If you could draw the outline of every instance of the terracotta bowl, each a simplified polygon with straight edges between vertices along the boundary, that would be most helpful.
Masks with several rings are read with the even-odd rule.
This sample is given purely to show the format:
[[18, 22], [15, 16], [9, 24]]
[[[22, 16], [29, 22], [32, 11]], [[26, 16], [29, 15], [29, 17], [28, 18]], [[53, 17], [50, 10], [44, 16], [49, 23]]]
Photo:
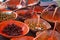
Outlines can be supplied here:
[[[6, 16], [3, 17], [6, 17], [3, 19], [0, 20], [0, 21], [10, 20], [10, 19], [16, 19], [17, 18], [17, 13], [16, 12], [11, 13], [12, 11], [9, 10], [1, 10], [2, 13], [1, 14], [4, 15], [4, 13], [6, 13]], [[9, 17], [8, 15], [10, 15]], [[2, 14], [3, 13], [3, 14]], [[11, 17], [10, 17], [11, 16]]]
[[32, 10], [28, 9], [30, 10], [27, 9], [25, 10], [20, 10], [16, 11], [17, 14], [19, 18], [24, 19], [34, 18], [38, 18], [37, 17], [36, 13], [33, 13]]
[[[44, 31], [36, 36], [34, 39], [35, 40], [39, 40], [37, 39], [44, 40], [48, 40], [48, 39], [51, 35], [52, 30], [48, 30], [50, 31]], [[55, 33], [53, 37], [54, 39], [52, 40], [60, 40], [60, 35], [56, 30]]]
[[13, 14], [14, 14], [15, 18], [16, 19], [18, 15], [17, 14], [16, 12], [10, 13], [13, 11], [7, 10], [2, 12], [5, 13], [10, 14], [8, 13]]
[[17, 5], [20, 3], [20, 0], [11, 0], [7, 2], [7, 5], [14, 5], [12, 6]]
[[12, 38], [10, 39], [12, 40], [33, 40], [35, 38], [31, 36], [20, 36], [22, 37]]
[[[24, 21], [29, 27], [30, 29], [36, 31], [36, 29], [35, 29], [37, 26], [36, 27], [37, 23], [37, 18], [30, 18], [32, 19], [28, 19]], [[44, 25], [43, 28], [45, 30], [52, 28], [51, 27], [51, 25], [46, 21], [42, 19], [40, 19], [40, 24]], [[40, 28], [39, 26], [38, 28]]]
[[42, 13], [41, 17], [46, 20], [50, 22], [56, 23], [54, 22], [56, 22], [60, 23], [60, 6], [57, 10], [57, 11], [54, 16], [53, 18], [53, 15], [54, 11], [48, 11], [50, 10], [43, 12], [45, 13]]
[[[22, 35], [26, 35], [29, 31], [29, 28], [27, 24], [26, 26], [26, 24], [19, 21], [11, 20], [7, 20], [9, 21], [4, 21], [0, 23], [0, 34], [6, 37], [10, 37], [8, 38], [13, 37], [18, 37]], [[11, 36], [7, 34], [2, 32], [4, 29], [5, 28], [6, 28], [8, 24], [14, 24], [21, 28], [22, 28], [22, 34], [17, 36]]]
[[58, 23], [57, 22], [56, 29], [60, 34], [60, 23]]
[[40, 0], [28, 0], [28, 6], [32, 6], [37, 4]]

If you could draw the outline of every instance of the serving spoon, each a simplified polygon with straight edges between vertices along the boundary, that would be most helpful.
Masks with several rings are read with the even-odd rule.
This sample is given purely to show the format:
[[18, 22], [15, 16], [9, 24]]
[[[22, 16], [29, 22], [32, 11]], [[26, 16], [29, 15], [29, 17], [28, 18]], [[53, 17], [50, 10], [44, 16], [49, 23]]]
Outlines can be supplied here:
[[[57, 21], [56, 21], [53, 29], [51, 35], [48, 39], [49, 40], [55, 40], [53, 38], [55, 33], [55, 29], [57, 24]], [[58, 7], [56, 7], [54, 12], [53, 15], [53, 19], [57, 11]]]

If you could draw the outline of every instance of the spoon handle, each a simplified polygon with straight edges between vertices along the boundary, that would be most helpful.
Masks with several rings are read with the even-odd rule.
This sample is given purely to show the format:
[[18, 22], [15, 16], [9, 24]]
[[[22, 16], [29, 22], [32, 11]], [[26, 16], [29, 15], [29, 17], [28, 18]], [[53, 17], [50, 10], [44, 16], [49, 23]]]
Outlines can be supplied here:
[[59, 7], [56, 7], [54, 13], [53, 12], [53, 17], [54, 17]]
[[54, 35], [56, 26], [57, 24], [57, 22], [55, 22], [54, 28], [52, 32], [52, 37]]
[[46, 11], [47, 9], [53, 5], [54, 4], [49, 4], [49, 6], [45, 8], [42, 12], [42, 13]]

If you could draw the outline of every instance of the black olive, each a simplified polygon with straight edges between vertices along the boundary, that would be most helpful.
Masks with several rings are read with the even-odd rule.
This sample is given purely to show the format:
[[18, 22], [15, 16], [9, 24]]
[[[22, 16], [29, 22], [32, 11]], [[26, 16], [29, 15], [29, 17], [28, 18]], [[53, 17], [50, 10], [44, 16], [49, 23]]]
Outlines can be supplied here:
[[8, 24], [7, 27], [4, 28], [2, 32], [10, 36], [17, 36], [22, 35], [22, 28], [21, 28], [14, 24]]

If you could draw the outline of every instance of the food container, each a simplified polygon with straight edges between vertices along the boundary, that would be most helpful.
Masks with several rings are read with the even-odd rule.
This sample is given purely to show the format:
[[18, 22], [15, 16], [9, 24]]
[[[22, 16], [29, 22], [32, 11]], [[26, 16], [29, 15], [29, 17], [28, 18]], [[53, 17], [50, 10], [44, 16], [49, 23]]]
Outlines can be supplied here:
[[30, 18], [32, 19], [28, 19], [24, 21], [29, 27], [31, 30], [35, 31], [39, 30], [37, 31], [41, 30], [40, 31], [46, 30], [51, 28], [51, 25], [46, 21], [42, 19], [40, 19], [39, 26], [37, 26], [37, 19], [35, 18]]
[[0, 13], [0, 21], [3, 21], [13, 19], [13, 20], [17, 18], [17, 13], [15, 12], [4, 10], [3, 9]]
[[[35, 37], [34, 40], [49, 40], [47, 39], [51, 36], [52, 30], [47, 30], [49, 31], [44, 31]], [[55, 33], [53, 37], [53, 40], [60, 40], [60, 35], [56, 30]]]
[[12, 40], [33, 40], [35, 38], [31, 36], [20, 36], [22, 37], [12, 38], [10, 39]]
[[2, 35], [9, 38], [12, 37], [18, 37], [22, 35], [26, 35], [29, 31], [29, 28], [27, 24], [26, 26], [26, 24], [19, 21], [11, 20], [7, 20], [9, 21], [4, 21], [0, 23], [0, 35]]
[[60, 34], [60, 23], [57, 23], [56, 25], [56, 29]]

